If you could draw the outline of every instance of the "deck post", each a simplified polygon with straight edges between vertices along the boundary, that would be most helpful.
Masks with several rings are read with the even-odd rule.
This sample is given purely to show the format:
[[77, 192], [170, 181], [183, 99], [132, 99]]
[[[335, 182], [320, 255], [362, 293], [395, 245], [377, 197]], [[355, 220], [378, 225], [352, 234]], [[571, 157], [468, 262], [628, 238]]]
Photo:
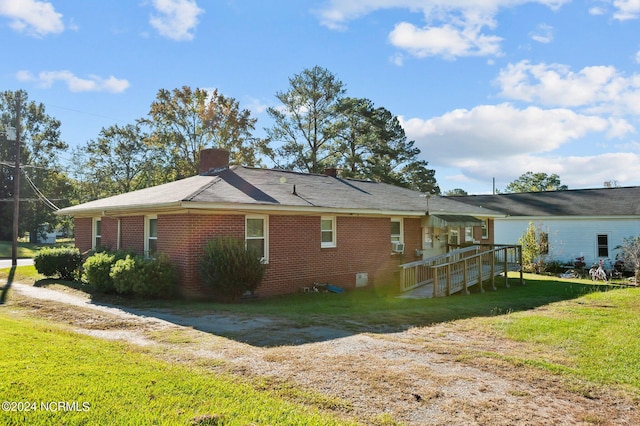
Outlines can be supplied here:
[[467, 259], [465, 258], [463, 262], [463, 290], [466, 295], [469, 295], [470, 293], [468, 289], [468, 276], [467, 267], [468, 267], [467, 263]]
[[504, 269], [505, 287], [509, 289], [508, 274], [508, 257], [509, 251], [508, 253], [509, 248], [508, 247], [504, 247]]
[[491, 286], [493, 291], [497, 290], [496, 289], [495, 284], [495, 257], [496, 253], [495, 248], [491, 250]]
[[451, 295], [451, 265], [450, 263], [446, 265], [446, 295], [449, 296]]
[[518, 260], [520, 276], [520, 283], [521, 285], [525, 285], [525, 281], [523, 279], [522, 257], [522, 246], [520, 245], [517, 246]]
[[485, 254], [481, 254], [478, 258], [477, 266], [478, 268], [479, 284], [481, 294], [482, 293], [484, 293], [483, 282], [483, 273], [482, 260], [482, 256]]
[[432, 269], [434, 278], [433, 279], [433, 298], [435, 298], [438, 296], [437, 292], [439, 284], [438, 281], [438, 270], [437, 266], [433, 266]]

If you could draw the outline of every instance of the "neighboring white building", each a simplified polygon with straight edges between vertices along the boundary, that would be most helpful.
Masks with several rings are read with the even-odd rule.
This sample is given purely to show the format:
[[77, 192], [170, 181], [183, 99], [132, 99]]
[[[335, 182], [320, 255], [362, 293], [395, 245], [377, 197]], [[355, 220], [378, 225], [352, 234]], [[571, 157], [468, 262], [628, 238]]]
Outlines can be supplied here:
[[640, 236], [640, 187], [622, 187], [591, 189], [487, 195], [456, 196], [455, 200], [505, 213], [507, 217], [495, 217], [494, 222], [494, 240], [496, 244], [515, 244], [532, 222], [538, 231], [539, 242], [548, 241], [545, 259], [572, 262], [579, 257], [584, 257], [587, 265], [595, 263], [600, 259], [614, 263], [618, 250], [615, 248], [623, 243], [623, 238]]

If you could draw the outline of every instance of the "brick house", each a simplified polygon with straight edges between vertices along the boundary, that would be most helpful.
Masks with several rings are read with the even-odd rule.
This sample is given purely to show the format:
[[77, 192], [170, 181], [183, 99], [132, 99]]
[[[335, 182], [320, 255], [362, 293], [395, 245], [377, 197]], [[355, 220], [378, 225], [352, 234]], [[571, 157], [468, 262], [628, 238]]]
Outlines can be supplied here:
[[478, 242], [492, 243], [493, 218], [498, 214], [489, 210], [458, 202], [446, 197], [425, 197], [422, 193], [386, 184], [338, 177], [335, 169], [329, 169], [325, 175], [228, 165], [229, 154], [225, 151], [213, 149], [201, 152], [201, 175], [153, 187], [85, 203], [60, 210], [57, 214], [74, 216], [76, 245], [83, 252], [99, 246], [115, 249], [132, 249], [141, 254], [160, 252], [166, 254], [178, 269], [180, 292], [186, 297], [204, 296], [204, 288], [197, 271], [207, 241], [219, 235], [234, 236], [259, 249], [267, 266], [265, 278], [255, 293], [260, 297], [295, 292], [315, 282], [327, 282], [347, 288], [394, 283], [398, 277], [398, 265], [447, 251], [450, 245]]

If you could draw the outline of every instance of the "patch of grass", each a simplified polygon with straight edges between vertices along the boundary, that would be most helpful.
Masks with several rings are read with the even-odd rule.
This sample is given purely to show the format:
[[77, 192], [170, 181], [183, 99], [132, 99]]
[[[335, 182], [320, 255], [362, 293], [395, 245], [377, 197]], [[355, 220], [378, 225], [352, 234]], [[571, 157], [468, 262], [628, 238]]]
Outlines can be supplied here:
[[549, 304], [545, 308], [527, 312], [515, 312], [504, 317], [493, 319], [489, 322], [493, 329], [511, 339], [545, 348], [546, 352], [554, 354], [554, 359], [530, 359], [525, 362], [553, 371], [568, 374], [597, 383], [630, 386], [640, 395], [640, 302], [640, 288], [623, 288], [615, 289], [610, 287], [607, 291], [592, 292], [577, 298]]
[[3, 287], [8, 284], [16, 282], [33, 285], [40, 280], [43, 280], [45, 277], [37, 272], [34, 265], [28, 266], [18, 266], [14, 268], [6, 268], [0, 269], [0, 287]]
[[3, 423], [39, 425], [60, 424], [76, 425], [83, 424], [145, 425], [204, 424], [244, 425], [249, 424], [323, 425], [344, 423], [310, 406], [289, 402], [279, 396], [281, 391], [266, 390], [260, 392], [258, 384], [238, 382], [230, 376], [215, 374], [196, 367], [186, 368], [159, 361], [146, 354], [127, 345], [104, 341], [70, 332], [42, 321], [25, 318], [16, 319], [7, 312], [0, 312], [3, 331], [0, 335], [0, 393], [3, 401], [16, 401], [15, 412], [10, 404], [2, 414]]

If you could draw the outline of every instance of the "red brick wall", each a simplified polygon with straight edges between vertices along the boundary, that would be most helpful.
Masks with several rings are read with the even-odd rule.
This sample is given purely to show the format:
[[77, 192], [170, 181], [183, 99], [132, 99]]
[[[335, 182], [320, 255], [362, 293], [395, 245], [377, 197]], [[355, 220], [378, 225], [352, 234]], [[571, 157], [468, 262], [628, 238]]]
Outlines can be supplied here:
[[[356, 273], [367, 273], [369, 285], [391, 284], [398, 279], [398, 264], [416, 260], [415, 250], [422, 247], [422, 232], [420, 218], [404, 219], [405, 254], [391, 254], [391, 229], [390, 218], [339, 216], [336, 220], [336, 238], [337, 244], [335, 248], [321, 248], [320, 216], [308, 216], [272, 215], [268, 218], [269, 228], [269, 261], [264, 281], [255, 293], [260, 296], [269, 296], [300, 291], [301, 287], [312, 286], [314, 282], [329, 283], [346, 288], [355, 288]], [[181, 214], [176, 215], [158, 215], [158, 251], [167, 255], [178, 269], [182, 294], [187, 297], [200, 297], [206, 295], [206, 290], [199, 276], [199, 266], [207, 241], [218, 235], [245, 237], [245, 215], [211, 215]], [[132, 249], [142, 255], [144, 248], [144, 216], [121, 218], [121, 249]], [[76, 219], [76, 245], [82, 249], [91, 248], [91, 219]], [[114, 249], [117, 236], [117, 220], [103, 217], [102, 234], [103, 242], [111, 242]]]
[[116, 250], [118, 248], [117, 245], [118, 223], [117, 219], [112, 218], [108, 217], [101, 217], [101, 246], [108, 249], [112, 250]]
[[92, 247], [92, 218], [74, 218], [74, 225], [75, 245], [80, 251], [82, 253], [89, 251]]
[[141, 255], [144, 254], [144, 216], [135, 216], [131, 217], [121, 217], [121, 227], [120, 248], [125, 249], [132, 250]]
[[264, 281], [256, 293], [261, 296], [289, 293], [299, 291], [300, 287], [312, 286], [314, 282], [329, 283], [348, 288], [355, 288], [356, 273], [368, 273], [369, 285], [386, 284], [393, 278], [396, 265], [395, 259], [391, 255], [390, 232], [390, 218], [337, 217], [336, 226], [336, 248], [322, 248], [320, 238], [320, 216], [270, 216], [270, 246], [269, 267]]
[[199, 215], [185, 214], [183, 215], [158, 215], [158, 251], [165, 254], [174, 262], [180, 277], [180, 285], [181, 293], [187, 297], [200, 297], [206, 295], [206, 290], [200, 278], [198, 269], [207, 241], [218, 235], [233, 236], [244, 239], [244, 215]]

